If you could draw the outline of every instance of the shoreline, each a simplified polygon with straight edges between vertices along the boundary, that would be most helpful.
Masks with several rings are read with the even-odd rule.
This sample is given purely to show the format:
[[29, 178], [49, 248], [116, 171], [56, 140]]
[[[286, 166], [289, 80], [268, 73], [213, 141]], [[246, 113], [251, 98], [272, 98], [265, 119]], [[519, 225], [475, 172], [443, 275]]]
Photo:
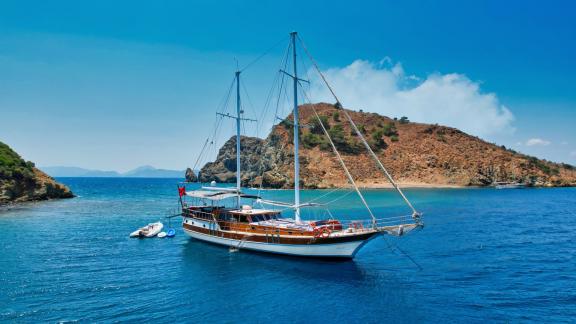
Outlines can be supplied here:
[[[455, 189], [478, 188], [488, 188], [491, 186], [480, 187], [482, 186], [466, 186], [458, 185], [440, 184], [418, 183], [396, 183], [401, 189], [406, 188], [416, 188], [439, 189]], [[362, 183], [357, 186], [362, 189], [393, 189], [394, 187], [389, 183], [384, 184], [378, 183]]]

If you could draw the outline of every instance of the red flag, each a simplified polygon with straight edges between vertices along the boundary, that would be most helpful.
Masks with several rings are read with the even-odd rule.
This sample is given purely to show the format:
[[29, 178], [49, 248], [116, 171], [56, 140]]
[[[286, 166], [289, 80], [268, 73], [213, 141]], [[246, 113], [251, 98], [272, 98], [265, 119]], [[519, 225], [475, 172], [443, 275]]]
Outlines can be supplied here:
[[179, 187], [178, 189], [179, 195], [181, 198], [184, 194], [185, 196], [185, 187]]

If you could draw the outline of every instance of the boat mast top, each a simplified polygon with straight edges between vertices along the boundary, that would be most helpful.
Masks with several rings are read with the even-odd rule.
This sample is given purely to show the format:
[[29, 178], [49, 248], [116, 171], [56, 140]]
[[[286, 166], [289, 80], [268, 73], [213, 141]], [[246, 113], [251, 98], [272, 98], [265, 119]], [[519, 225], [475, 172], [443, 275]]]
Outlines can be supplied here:
[[297, 63], [296, 42], [297, 32], [294, 31], [290, 33], [292, 45], [293, 53], [293, 73], [294, 107], [293, 111], [294, 137], [294, 192], [295, 218], [296, 223], [301, 223], [300, 210], [300, 192], [299, 155], [299, 123], [298, 100], [297, 90], [298, 82], [297, 67]]

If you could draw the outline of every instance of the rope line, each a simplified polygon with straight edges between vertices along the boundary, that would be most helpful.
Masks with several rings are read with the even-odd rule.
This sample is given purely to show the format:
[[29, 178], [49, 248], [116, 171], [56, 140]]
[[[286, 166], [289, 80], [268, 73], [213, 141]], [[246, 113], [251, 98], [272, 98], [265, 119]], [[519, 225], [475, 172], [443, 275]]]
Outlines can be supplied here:
[[[401, 196], [405, 202], [411, 209], [414, 217], [420, 216], [420, 215], [413, 206], [404, 194], [400, 188], [394, 180], [388, 171], [383, 165], [375, 153], [371, 148], [369, 144], [366, 140], [364, 136], [359, 130], [349, 114], [346, 109], [340, 108], [353, 128], [355, 132], [361, 140], [368, 151], [377, 164], [384, 173], [389, 181], [398, 192]], [[341, 108], [341, 103], [339, 99], [332, 88], [327, 81], [316, 62], [307, 49], [304, 43], [300, 37], [298, 37], [302, 47], [331, 93], [335, 99], [337, 103]]]

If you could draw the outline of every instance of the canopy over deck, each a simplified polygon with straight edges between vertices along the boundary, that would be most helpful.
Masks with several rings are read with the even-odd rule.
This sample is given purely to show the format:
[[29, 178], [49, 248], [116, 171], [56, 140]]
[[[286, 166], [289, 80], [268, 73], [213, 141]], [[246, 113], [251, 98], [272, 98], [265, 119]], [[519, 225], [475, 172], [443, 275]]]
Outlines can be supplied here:
[[184, 192], [186, 196], [194, 198], [211, 200], [213, 201], [217, 201], [225, 199], [234, 198], [240, 196], [240, 198], [255, 199], [260, 199], [260, 196], [245, 194], [240, 192], [240, 193], [228, 190], [217, 191], [215, 190], [195, 190], [191, 191]]

